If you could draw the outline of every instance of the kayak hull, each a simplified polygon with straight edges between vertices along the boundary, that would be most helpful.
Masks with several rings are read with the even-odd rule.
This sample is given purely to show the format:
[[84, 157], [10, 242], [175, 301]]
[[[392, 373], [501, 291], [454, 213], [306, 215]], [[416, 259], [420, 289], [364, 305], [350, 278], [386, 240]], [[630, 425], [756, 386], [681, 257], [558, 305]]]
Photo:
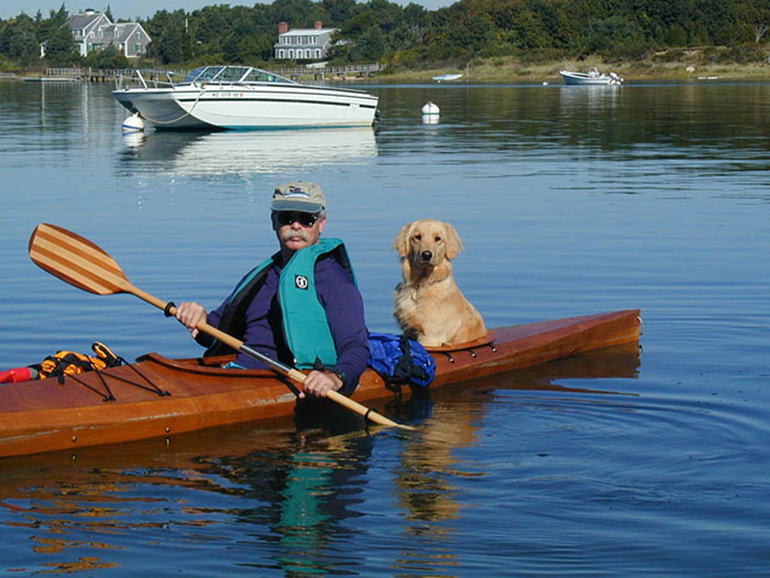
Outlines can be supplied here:
[[[139, 358], [136, 363], [99, 372], [91, 372], [66, 377], [63, 384], [53, 378], [0, 386], [0, 457], [20, 455], [161, 437], [217, 426], [293, 415], [298, 404], [291, 383], [269, 370], [222, 369], [220, 365], [226, 358], [187, 359], [175, 360], [151, 353]], [[534, 365], [596, 349], [638, 341], [640, 333], [640, 319], [638, 309], [494, 329], [492, 343], [462, 349], [431, 352], [436, 361], [436, 376], [430, 388], [462, 382]], [[375, 372], [368, 368], [352, 398], [359, 402], [392, 398], [395, 394]]]

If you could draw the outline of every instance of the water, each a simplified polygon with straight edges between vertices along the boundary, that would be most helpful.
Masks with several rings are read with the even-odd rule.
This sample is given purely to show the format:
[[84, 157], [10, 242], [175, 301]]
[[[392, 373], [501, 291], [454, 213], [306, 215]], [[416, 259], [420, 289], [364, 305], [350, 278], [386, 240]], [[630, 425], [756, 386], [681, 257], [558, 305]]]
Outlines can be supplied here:
[[[768, 424], [770, 420], [769, 347], [770, 152], [768, 148], [770, 84], [670, 84], [591, 89], [556, 86], [371, 86], [381, 96], [382, 124], [377, 129], [261, 134], [149, 134], [135, 142], [119, 134], [123, 113], [104, 87], [1, 83], [0, 88], [0, 187], [1, 369], [33, 362], [59, 349], [86, 351], [97, 338], [130, 360], [150, 350], [185, 357], [200, 353], [179, 326], [133, 296], [98, 297], [75, 290], [33, 266], [26, 254], [28, 236], [38, 222], [52, 222], [82, 234], [110, 253], [135, 285], [163, 299], [217, 304], [243, 273], [277, 246], [268, 225], [269, 194], [276, 184], [300, 178], [320, 182], [330, 201], [329, 235], [344, 237], [355, 263], [371, 330], [394, 331], [391, 293], [400, 273], [392, 241], [401, 226], [413, 218], [434, 217], [454, 223], [466, 245], [455, 266], [458, 283], [492, 326], [640, 307], [644, 319], [643, 352], [624, 348], [436, 391], [429, 401], [387, 406], [391, 416], [418, 427], [418, 432], [384, 431], [371, 434], [343, 421], [310, 426], [287, 419], [118, 446], [0, 460], [0, 568], [7, 573], [152, 574], [295, 576], [314, 574], [437, 576], [548, 574], [629, 574], [770, 575]], [[429, 99], [441, 107], [440, 124], [423, 126], [418, 112]]]

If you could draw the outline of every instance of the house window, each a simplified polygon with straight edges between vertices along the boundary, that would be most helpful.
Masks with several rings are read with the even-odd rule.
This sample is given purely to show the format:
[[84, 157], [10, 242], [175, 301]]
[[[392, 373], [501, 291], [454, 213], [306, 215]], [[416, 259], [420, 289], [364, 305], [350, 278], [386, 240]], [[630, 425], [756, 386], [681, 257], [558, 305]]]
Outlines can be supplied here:
[[321, 53], [320, 49], [316, 49], [315, 52], [315, 58], [320, 59], [321, 57]]
[[293, 59], [294, 57], [294, 51], [295, 50], [291, 49], [288, 51], [289, 55], [289, 59]]
[[310, 59], [312, 58], [311, 54], [311, 50], [310, 49], [306, 49], [305, 52], [305, 57], [306, 59]]
[[135, 43], [134, 48], [134, 52], [137, 53], [137, 54], [142, 52], [142, 44], [140, 43]]

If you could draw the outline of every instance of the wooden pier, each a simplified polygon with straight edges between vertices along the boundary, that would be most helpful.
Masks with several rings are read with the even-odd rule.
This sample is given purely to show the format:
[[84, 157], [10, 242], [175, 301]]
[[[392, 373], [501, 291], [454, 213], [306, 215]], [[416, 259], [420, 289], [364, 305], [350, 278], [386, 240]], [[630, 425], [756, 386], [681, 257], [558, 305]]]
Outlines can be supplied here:
[[283, 68], [273, 69], [272, 72], [293, 80], [298, 80], [302, 78], [312, 78], [317, 81], [323, 81], [329, 78], [335, 80], [346, 80], [350, 78], [367, 78], [376, 73], [386, 69], [384, 64], [374, 63], [376, 64], [368, 64], [344, 66], [300, 66], [288, 68]]
[[55, 81], [72, 81], [95, 82], [113, 82], [124, 71], [120, 70], [97, 69], [89, 68], [80, 68], [75, 67], [71, 68], [47, 68], [44, 76], [40, 77], [40, 80]]
[[[294, 80], [311, 78], [316, 81], [335, 80], [346, 80], [356, 78], [366, 78], [385, 69], [385, 64], [377, 63], [345, 66], [299, 66], [274, 69], [269, 71]], [[47, 68], [44, 76], [39, 80], [62, 81], [77, 81], [97, 83], [115, 82], [123, 74], [127, 72], [123, 69], [95, 69], [90, 68]]]

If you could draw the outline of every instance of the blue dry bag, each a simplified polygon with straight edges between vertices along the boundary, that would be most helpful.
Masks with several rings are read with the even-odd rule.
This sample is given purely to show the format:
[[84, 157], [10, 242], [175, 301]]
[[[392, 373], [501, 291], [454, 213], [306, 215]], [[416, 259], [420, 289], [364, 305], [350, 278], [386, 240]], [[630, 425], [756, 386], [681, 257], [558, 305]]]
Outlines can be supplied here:
[[423, 346], [414, 340], [409, 340], [404, 336], [382, 333], [369, 333], [369, 341], [370, 355], [368, 363], [389, 385], [398, 385], [409, 384], [426, 387], [431, 383], [435, 375], [435, 361]]

